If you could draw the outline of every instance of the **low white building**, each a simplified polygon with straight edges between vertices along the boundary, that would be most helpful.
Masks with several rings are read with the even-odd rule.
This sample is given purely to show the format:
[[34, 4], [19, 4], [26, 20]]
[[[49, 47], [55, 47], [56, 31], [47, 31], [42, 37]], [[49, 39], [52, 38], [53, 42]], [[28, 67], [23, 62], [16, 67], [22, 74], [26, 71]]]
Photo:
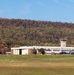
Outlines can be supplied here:
[[11, 48], [11, 54], [14, 55], [23, 55], [32, 54], [32, 47], [28, 47], [26, 46], [24, 47], [17, 47]]
[[44, 49], [46, 55], [47, 54], [58, 54], [63, 52], [68, 54], [74, 51], [74, 47], [66, 47], [66, 40], [61, 40], [60, 42], [61, 46], [57, 47], [43, 46], [24, 46], [11, 48], [11, 54], [16, 55], [21, 55], [32, 54], [33, 53], [33, 49], [34, 49], [38, 52], [36, 53], [40, 52], [38, 50], [40, 49]]
[[74, 50], [74, 47], [55, 47], [43, 46], [34, 46], [32, 47], [36, 49], [36, 50], [40, 49], [44, 49], [46, 55], [47, 54], [58, 54], [62, 52], [64, 52], [68, 54], [72, 51]]

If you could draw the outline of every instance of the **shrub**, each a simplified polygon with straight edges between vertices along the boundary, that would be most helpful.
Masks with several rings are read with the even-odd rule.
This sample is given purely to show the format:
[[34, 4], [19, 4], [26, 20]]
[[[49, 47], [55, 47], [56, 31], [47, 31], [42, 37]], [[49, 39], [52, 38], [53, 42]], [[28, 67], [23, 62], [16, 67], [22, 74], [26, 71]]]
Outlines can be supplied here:
[[42, 48], [38, 50], [41, 54], [45, 54], [45, 52], [43, 48]]

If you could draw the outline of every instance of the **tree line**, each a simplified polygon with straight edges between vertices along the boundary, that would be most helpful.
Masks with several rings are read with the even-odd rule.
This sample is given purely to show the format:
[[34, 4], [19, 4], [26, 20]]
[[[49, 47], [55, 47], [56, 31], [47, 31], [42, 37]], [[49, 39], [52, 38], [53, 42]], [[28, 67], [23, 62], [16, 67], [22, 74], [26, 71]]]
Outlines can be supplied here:
[[43, 21], [30, 20], [16, 19], [12, 19], [0, 18], [0, 47], [5, 47], [9, 49], [11, 48], [9, 47], [20, 46], [34, 46], [32, 45], [36, 46], [34, 45], [41, 46], [58, 46], [60, 45], [59, 40], [62, 38], [67, 39], [67, 46], [74, 46], [74, 23], [67, 23], [59, 22]]

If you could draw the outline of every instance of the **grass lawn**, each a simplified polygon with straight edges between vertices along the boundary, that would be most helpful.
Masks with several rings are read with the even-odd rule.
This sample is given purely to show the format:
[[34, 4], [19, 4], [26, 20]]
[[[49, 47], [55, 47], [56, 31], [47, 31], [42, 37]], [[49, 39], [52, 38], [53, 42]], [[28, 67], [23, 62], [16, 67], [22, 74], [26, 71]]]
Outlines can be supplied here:
[[28, 55], [20, 56], [21, 55], [17, 56], [13, 55], [15, 56], [7, 55], [0, 55], [0, 75], [73, 75], [74, 73], [74, 56], [72, 55]]

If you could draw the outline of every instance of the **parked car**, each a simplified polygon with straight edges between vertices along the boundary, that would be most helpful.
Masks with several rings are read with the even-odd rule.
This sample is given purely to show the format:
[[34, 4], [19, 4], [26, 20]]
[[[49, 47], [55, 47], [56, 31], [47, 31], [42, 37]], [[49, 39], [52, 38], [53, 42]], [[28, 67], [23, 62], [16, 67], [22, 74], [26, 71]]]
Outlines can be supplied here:
[[60, 52], [60, 54], [68, 54], [65, 52]]

